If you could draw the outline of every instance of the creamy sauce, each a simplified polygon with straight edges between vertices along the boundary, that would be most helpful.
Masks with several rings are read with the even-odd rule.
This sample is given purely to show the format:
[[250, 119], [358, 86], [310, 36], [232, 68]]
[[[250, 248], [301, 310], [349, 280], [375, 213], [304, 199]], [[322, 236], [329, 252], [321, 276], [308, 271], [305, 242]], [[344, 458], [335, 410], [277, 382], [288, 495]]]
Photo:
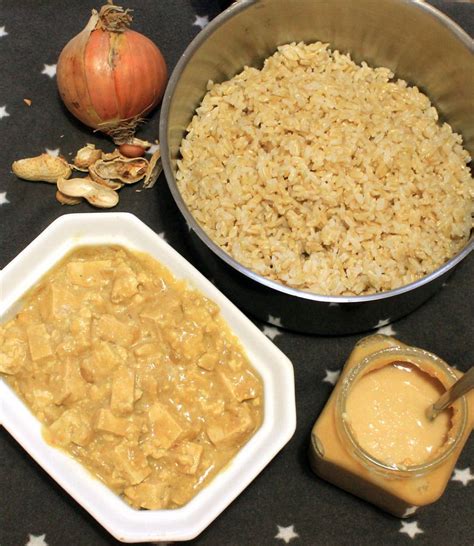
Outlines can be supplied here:
[[103, 246], [78, 249], [44, 277], [25, 299], [23, 308], [14, 319], [0, 327], [0, 372], [44, 425], [44, 437], [53, 445], [65, 450], [134, 507], [151, 509], [174, 508], [185, 504], [227, 464], [260, 426], [263, 414], [263, 387], [261, 379], [248, 361], [243, 349], [220, 315], [218, 306], [182, 281], [176, 280], [166, 268], [147, 255], [130, 252], [120, 247]]
[[428, 420], [425, 413], [428, 406], [436, 401], [445, 390], [440, 382], [414, 365], [406, 363], [393, 363], [365, 374], [352, 386], [346, 405], [347, 420], [360, 446], [369, 454], [383, 463], [408, 466], [426, 463], [435, 456], [446, 442], [450, 427], [450, 412], [444, 411], [433, 421]]

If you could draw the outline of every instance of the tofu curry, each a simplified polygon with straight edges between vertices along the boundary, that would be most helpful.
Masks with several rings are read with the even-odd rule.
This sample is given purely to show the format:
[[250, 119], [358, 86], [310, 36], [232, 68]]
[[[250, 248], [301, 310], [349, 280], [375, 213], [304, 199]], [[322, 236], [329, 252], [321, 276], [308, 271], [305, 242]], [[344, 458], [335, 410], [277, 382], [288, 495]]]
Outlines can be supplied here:
[[263, 418], [263, 386], [261, 378], [248, 361], [243, 349], [220, 315], [218, 306], [183, 281], [176, 280], [169, 270], [149, 256], [116, 246], [98, 246], [77, 248], [43, 278], [26, 296], [22, 309], [15, 318], [0, 326], [0, 372], [43, 424], [43, 435], [50, 444], [63, 449], [134, 507], [149, 509], [177, 508], [185, 504], [223, 469], [260, 426]]

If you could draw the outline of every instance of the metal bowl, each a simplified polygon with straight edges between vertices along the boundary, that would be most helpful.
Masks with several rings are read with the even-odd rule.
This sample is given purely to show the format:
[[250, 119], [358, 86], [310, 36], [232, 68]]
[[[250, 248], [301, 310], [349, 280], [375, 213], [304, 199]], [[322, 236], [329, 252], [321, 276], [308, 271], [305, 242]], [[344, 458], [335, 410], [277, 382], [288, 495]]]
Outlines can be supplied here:
[[411, 312], [437, 291], [456, 265], [474, 249], [473, 236], [462, 251], [434, 272], [418, 281], [391, 291], [365, 296], [324, 296], [288, 287], [256, 274], [240, 264], [216, 245], [198, 224], [184, 202], [176, 184], [175, 176], [180, 144], [188, 124], [205, 93], [208, 80], [218, 82], [230, 79], [246, 65], [261, 66], [264, 59], [274, 53], [278, 45], [294, 41], [322, 41], [343, 52], [350, 52], [356, 63], [365, 60], [371, 65], [389, 67], [399, 77], [417, 86], [428, 95], [440, 114], [463, 137], [465, 146], [474, 156], [474, 46], [469, 36], [449, 18], [422, 1], [396, 0], [289, 0], [243, 0], [234, 4], [215, 19], [196, 37], [183, 54], [171, 77], [164, 97], [160, 121], [160, 132], [163, 166], [170, 190], [190, 229], [191, 240], [216, 283], [234, 302], [250, 314], [279, 326], [303, 332], [334, 335], [359, 332], [384, 325]]

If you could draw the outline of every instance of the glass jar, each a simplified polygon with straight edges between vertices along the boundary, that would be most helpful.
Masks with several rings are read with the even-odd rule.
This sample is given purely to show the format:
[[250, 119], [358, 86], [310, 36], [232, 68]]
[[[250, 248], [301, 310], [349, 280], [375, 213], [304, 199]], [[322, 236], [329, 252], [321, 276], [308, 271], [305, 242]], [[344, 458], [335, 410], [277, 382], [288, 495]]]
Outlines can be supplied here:
[[349, 357], [331, 396], [313, 428], [311, 436], [310, 461], [314, 472], [328, 481], [374, 504], [398, 517], [408, 517], [421, 507], [436, 501], [443, 493], [460, 453], [466, 442], [473, 425], [474, 396], [462, 398], [453, 405], [449, 429], [446, 439], [435, 455], [419, 465], [391, 464], [379, 459], [361, 446], [348, 417], [347, 401], [359, 380], [367, 374], [392, 364], [409, 364], [428, 374], [447, 388], [462, 374], [449, 367], [444, 361], [432, 354], [417, 348], [409, 347], [389, 336], [373, 335], [360, 340]]

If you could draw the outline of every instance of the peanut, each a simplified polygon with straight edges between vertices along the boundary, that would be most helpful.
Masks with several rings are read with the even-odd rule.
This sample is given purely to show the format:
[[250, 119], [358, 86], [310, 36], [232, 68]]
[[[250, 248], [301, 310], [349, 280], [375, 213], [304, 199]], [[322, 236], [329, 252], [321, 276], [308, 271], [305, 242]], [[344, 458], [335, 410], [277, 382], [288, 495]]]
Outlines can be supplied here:
[[111, 189], [117, 191], [125, 185], [123, 183], [103, 178], [97, 174], [92, 164], [89, 169], [89, 177], [98, 184]]
[[72, 171], [66, 160], [60, 157], [55, 157], [45, 153], [35, 157], [23, 159], [13, 162], [12, 167], [13, 173], [20, 178], [31, 181], [41, 181], [51, 183], [55, 183], [59, 177], [66, 179], [70, 177]]
[[135, 158], [143, 156], [145, 152], [145, 150], [142, 146], [130, 144], [122, 144], [119, 148], [120, 153], [124, 156], [128, 157], [129, 158]]
[[79, 170], [87, 172], [88, 168], [94, 163], [102, 157], [102, 152], [100, 149], [96, 149], [94, 144], [88, 144], [84, 147], [79, 149], [74, 158], [73, 163], [75, 167]]
[[157, 150], [152, 156], [150, 160], [146, 175], [142, 186], [146, 189], [149, 189], [153, 187], [162, 171], [161, 156], [159, 145]]
[[57, 189], [56, 196], [56, 200], [62, 205], [74, 205], [79, 204], [82, 200], [81, 198], [77, 198], [68, 196], [62, 193], [58, 190]]
[[117, 180], [126, 184], [131, 184], [143, 179], [147, 171], [149, 164], [148, 160], [141, 158], [126, 158], [120, 157], [109, 161], [103, 160], [103, 159], [96, 162], [88, 168], [92, 176], [98, 176], [103, 179], [113, 180]]
[[69, 179], [59, 178], [57, 181], [57, 186], [59, 191], [69, 197], [82, 197], [95, 207], [102, 208], [111, 208], [117, 205], [119, 197], [116, 191], [98, 184], [91, 179], [87, 177], [85, 178], [79, 178]]

